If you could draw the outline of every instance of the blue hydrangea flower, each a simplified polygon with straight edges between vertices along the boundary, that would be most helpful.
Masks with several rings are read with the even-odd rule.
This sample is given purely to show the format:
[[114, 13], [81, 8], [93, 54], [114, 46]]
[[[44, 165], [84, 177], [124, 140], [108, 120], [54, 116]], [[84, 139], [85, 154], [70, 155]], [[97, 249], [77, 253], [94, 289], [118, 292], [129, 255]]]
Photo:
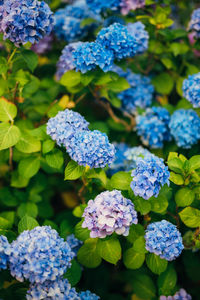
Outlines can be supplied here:
[[187, 110], [183, 109], [179, 109], [174, 112], [171, 117], [171, 122], [170, 120], [169, 126], [171, 134], [174, 138], [178, 146], [187, 149], [197, 143], [200, 138], [200, 119], [196, 112], [195, 111], [191, 109]]
[[91, 293], [88, 289], [87, 291], [83, 291], [80, 293], [79, 294], [81, 300], [96, 300], [100, 299], [100, 297], [93, 293]]
[[114, 58], [112, 50], [106, 49], [99, 44], [95, 42], [86, 42], [84, 43], [80, 43], [72, 53], [74, 61], [75, 66], [77, 71], [81, 71], [82, 73], [86, 73], [86, 72], [96, 68], [97, 67], [99, 67], [105, 72], [109, 71], [113, 63]]
[[108, 9], [114, 10], [118, 9], [121, 0], [86, 0], [86, 2], [89, 7], [92, 11], [96, 13], [100, 13]]
[[36, 44], [32, 45], [31, 50], [40, 55], [45, 53], [50, 50], [51, 50], [52, 47], [53, 37], [52, 35], [47, 35]]
[[9, 264], [11, 275], [19, 281], [23, 281], [26, 279], [33, 283], [44, 283], [47, 279], [52, 281], [63, 275], [66, 271], [71, 265], [71, 261], [75, 255], [68, 244], [64, 239], [59, 237], [58, 233], [49, 226], [45, 226], [41, 227], [37, 226], [31, 231], [27, 230], [21, 233], [16, 240], [11, 243], [11, 253], [9, 257]]
[[200, 73], [196, 73], [198, 74], [190, 75], [189, 76], [187, 80], [186, 78], [183, 82], [182, 91], [183, 89], [183, 94], [186, 99], [192, 103], [193, 107], [197, 108], [200, 107]]
[[53, 15], [48, 5], [44, 1], [30, 0], [8, 0], [4, 1], [3, 10], [3, 17], [1, 23], [1, 30], [4, 35], [4, 39], [8, 39], [13, 42], [17, 46], [29, 42], [33, 44], [36, 43], [46, 35], [49, 35], [52, 30], [54, 20]]
[[136, 166], [138, 159], [147, 157], [149, 155], [154, 155], [146, 149], [141, 146], [137, 146], [139, 147], [134, 147], [130, 148], [124, 152], [124, 166], [126, 171], [132, 170], [132, 169], [136, 168]]
[[115, 147], [115, 159], [111, 165], [109, 171], [111, 171], [111, 174], [115, 174], [114, 173], [119, 171], [123, 171], [125, 167], [125, 153], [129, 148], [129, 146], [127, 144], [123, 143], [113, 143], [113, 144]]
[[2, 235], [0, 235], [0, 271], [1, 269], [5, 269], [7, 268], [7, 264], [9, 259], [10, 251], [11, 253], [10, 245], [6, 237]]
[[70, 142], [71, 139], [77, 131], [84, 130], [88, 130], [88, 127], [89, 123], [77, 112], [71, 111], [73, 110], [66, 109], [65, 111], [61, 111], [54, 117], [49, 119], [47, 123], [47, 134], [51, 136], [52, 139], [56, 141], [56, 143], [60, 146], [62, 145], [66, 147]]
[[88, 228], [90, 231], [90, 237], [93, 238], [99, 237], [100, 238], [104, 238], [109, 235], [115, 232], [120, 235], [128, 236], [129, 232], [129, 229], [132, 224], [137, 224], [138, 220], [137, 217], [137, 213], [131, 200], [127, 199], [122, 196], [121, 191], [114, 190], [112, 191], [107, 191], [103, 192], [97, 196], [94, 200], [89, 200], [88, 204], [83, 213], [84, 221], [82, 224], [82, 228]]
[[48, 300], [81, 300], [78, 294], [74, 288], [73, 289], [67, 279], [60, 279], [60, 278], [54, 281], [46, 281], [43, 283], [31, 284], [27, 293], [26, 298], [28, 300], [43, 300], [41, 299]]
[[120, 4], [121, 8], [121, 11], [123, 15], [124, 15], [128, 14], [130, 10], [136, 10], [137, 8], [141, 8], [145, 6], [145, 0], [122, 0]]
[[155, 254], [166, 260], [171, 261], [177, 258], [181, 253], [184, 248], [181, 235], [176, 226], [169, 222], [165, 220], [162, 220], [162, 221], [149, 224], [147, 228], [145, 236], [146, 244], [146, 249], [150, 252]]
[[104, 20], [103, 27], [108, 27], [113, 24], [115, 23], [119, 23], [120, 24], [125, 25], [125, 22], [121, 17], [113, 15], [114, 16], [111, 16]]
[[154, 155], [148, 155], [143, 158], [138, 159], [136, 163], [136, 168], [133, 170], [131, 175], [133, 178], [132, 177], [131, 187], [135, 195], [137, 196], [137, 195], [147, 200], [152, 197], [152, 196], [157, 197], [161, 188], [164, 184], [168, 184], [169, 186], [169, 178], [170, 174], [167, 165], [166, 167], [162, 158], [159, 158]]
[[79, 249], [83, 243], [83, 242], [77, 239], [74, 235], [75, 234], [72, 234], [68, 236], [66, 240], [69, 245], [74, 253], [77, 254], [77, 253]]
[[144, 24], [139, 21], [135, 23], [128, 23], [127, 26], [128, 33], [133, 37], [135, 44], [135, 50], [136, 54], [140, 54], [146, 51], [148, 48], [149, 35], [145, 28]]
[[187, 292], [182, 288], [173, 296], [160, 296], [160, 300], [192, 300], [192, 299], [191, 295], [187, 294]]
[[200, 36], [200, 8], [197, 9], [193, 11], [189, 25], [189, 30], [193, 30], [191, 31], [195, 32], [196, 39], [197, 38], [199, 38]]
[[64, 48], [57, 64], [56, 79], [58, 80], [62, 77], [63, 73], [64, 75], [67, 71], [75, 69], [76, 67], [74, 60], [73, 53], [76, 49], [81, 43], [79, 42], [75, 42], [77, 43], [72, 43], [64, 47]]
[[107, 135], [97, 130], [91, 131], [81, 131], [79, 130], [73, 135], [67, 148], [67, 151], [70, 156], [72, 160], [76, 161], [79, 165], [88, 166], [91, 168], [103, 168], [112, 163], [114, 159], [115, 154], [115, 150], [114, 145], [110, 144]]
[[137, 116], [136, 121], [136, 127], [137, 133], [141, 138], [142, 141], [144, 145], [150, 146], [152, 148], [159, 148], [163, 147], [163, 143], [170, 140], [171, 138], [169, 131], [170, 114], [169, 113], [165, 108], [157, 107], [151, 107], [153, 108], [148, 108], [144, 114], [142, 115]]

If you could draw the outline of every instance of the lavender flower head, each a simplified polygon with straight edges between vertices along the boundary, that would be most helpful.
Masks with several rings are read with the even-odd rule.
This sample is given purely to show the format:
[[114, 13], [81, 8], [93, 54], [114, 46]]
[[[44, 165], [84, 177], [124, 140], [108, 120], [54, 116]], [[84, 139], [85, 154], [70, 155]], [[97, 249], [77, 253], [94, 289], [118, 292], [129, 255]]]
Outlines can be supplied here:
[[53, 281], [46, 281], [42, 283], [31, 284], [27, 293], [26, 298], [28, 300], [43, 300], [41, 299], [48, 300], [81, 300], [78, 294], [74, 288], [73, 289], [67, 279], [60, 279], [60, 278]]
[[200, 37], [200, 8], [197, 9], [193, 11], [189, 25], [189, 30], [193, 31], [195, 33], [195, 37], [198, 38]]
[[16, 240], [11, 243], [11, 253], [9, 257], [9, 264], [11, 275], [19, 281], [29, 280], [32, 283], [39, 283], [43, 284], [45, 281], [49, 280], [53, 281], [64, 274], [71, 265], [71, 261], [75, 255], [72, 251], [70, 247], [67, 242], [63, 239], [59, 237], [58, 233], [49, 226], [45, 226], [39, 227], [39, 226], [30, 231], [27, 230], [20, 234]]
[[137, 161], [141, 158], [144, 158], [150, 155], [154, 155], [151, 153], [146, 149], [141, 146], [137, 146], [139, 147], [135, 147], [129, 148], [129, 149], [125, 151], [124, 156], [124, 166], [126, 171], [129, 171], [135, 168], [136, 168]]
[[150, 146], [152, 148], [162, 148], [165, 141], [169, 141], [171, 138], [169, 131], [170, 114], [169, 113], [165, 108], [157, 107], [151, 107], [153, 108], [148, 108], [144, 114], [142, 115], [137, 116], [136, 121], [136, 127], [137, 133], [141, 138], [142, 141], [144, 145]]
[[73, 110], [66, 109], [65, 111], [61, 111], [54, 117], [49, 119], [47, 123], [47, 134], [51, 136], [52, 139], [56, 141], [56, 142], [59, 146], [63, 146], [62, 145], [66, 147], [70, 143], [71, 139], [77, 131], [84, 130], [88, 130], [88, 127], [89, 123], [77, 112], [71, 111]]
[[95, 13], [99, 13], [103, 12], [108, 9], [115, 10], [117, 10], [120, 4], [120, 1], [122, 0], [86, 0], [86, 2], [89, 8]]
[[125, 153], [129, 148], [129, 146], [127, 144], [123, 143], [113, 143], [114, 146], [116, 151], [115, 155], [115, 159], [111, 165], [109, 171], [111, 171], [111, 174], [115, 174], [113, 173], [124, 170], [125, 164]]
[[110, 70], [113, 63], [114, 58], [113, 53], [112, 51], [103, 47], [99, 44], [95, 42], [87, 42], [83, 43], [80, 43], [72, 53], [75, 66], [77, 71], [82, 71], [80, 72], [85, 73], [88, 71], [95, 69], [96, 67], [100, 67], [104, 72], [106, 72]]
[[184, 97], [190, 102], [191, 102], [194, 108], [196, 108], [200, 107], [200, 73], [196, 73], [198, 74], [190, 75], [189, 76], [189, 77], [183, 81], [183, 85], [182, 88]]
[[31, 0], [8, 0], [4, 2], [2, 9], [3, 9], [3, 17], [1, 21], [1, 30], [4, 35], [4, 39], [8, 39], [13, 42], [17, 46], [29, 42], [33, 44], [36, 43], [46, 35], [50, 34], [52, 30], [54, 21], [53, 14], [50, 9], [48, 5], [43, 1]]
[[174, 296], [160, 296], [160, 300], [192, 300], [192, 297], [188, 294], [187, 293], [182, 287]]
[[80, 293], [79, 294], [80, 300], [99, 300], [100, 298], [100, 297], [93, 293], [91, 293], [88, 289], [87, 291], [83, 291]]
[[120, 4], [121, 8], [121, 12], [123, 15], [127, 15], [128, 14], [130, 10], [136, 10], [138, 8], [143, 8], [145, 5], [145, 0], [122, 0]]
[[0, 270], [2, 269], [6, 269], [7, 267], [7, 266], [9, 259], [10, 251], [11, 253], [10, 245], [6, 237], [2, 235], [0, 235]]
[[111, 191], [107, 191], [103, 192], [97, 196], [94, 200], [90, 200], [87, 207], [85, 209], [83, 214], [84, 220], [81, 227], [90, 229], [90, 237], [93, 238], [99, 237], [100, 238], [104, 238], [109, 235], [115, 232], [120, 235], [128, 236], [129, 232], [129, 229], [132, 224], [137, 224], [138, 220], [137, 217], [137, 213], [131, 200], [127, 199], [122, 196], [121, 191], [115, 190]]
[[74, 253], [77, 254], [77, 253], [79, 249], [83, 243], [83, 242], [77, 239], [74, 235], [75, 234], [72, 234], [68, 236], [66, 240], [69, 245]]
[[157, 197], [161, 188], [164, 184], [168, 184], [169, 186], [169, 178], [170, 174], [167, 165], [166, 167], [162, 158], [159, 158], [154, 155], [148, 155], [143, 158], [138, 159], [136, 162], [136, 168], [133, 170], [131, 175], [133, 178], [132, 177], [131, 187], [135, 195], [137, 196], [137, 195], [141, 197], [146, 200], [147, 200], [152, 197], [152, 196]]
[[169, 222], [165, 220], [162, 220], [162, 221], [149, 224], [147, 228], [145, 236], [146, 244], [146, 249], [150, 252], [155, 254], [166, 260], [171, 261], [177, 258], [181, 253], [184, 248], [181, 235], [176, 226]]
[[171, 117], [171, 122], [170, 120], [169, 126], [171, 134], [174, 138], [178, 146], [183, 148], [188, 149], [190, 148], [200, 140], [200, 119], [196, 112], [195, 111], [191, 109], [187, 110], [183, 109], [179, 109], [174, 112]]
[[98, 130], [90, 131], [79, 130], [73, 135], [67, 148], [67, 151], [72, 160], [76, 161], [79, 165], [88, 166], [91, 168], [103, 168], [112, 163], [114, 159], [115, 153], [114, 145], [110, 144], [108, 138], [106, 134], [99, 131]]
[[40, 55], [45, 53], [52, 49], [53, 36], [51, 35], [46, 35], [45, 37], [40, 40], [37, 44], [32, 45], [31, 50]]

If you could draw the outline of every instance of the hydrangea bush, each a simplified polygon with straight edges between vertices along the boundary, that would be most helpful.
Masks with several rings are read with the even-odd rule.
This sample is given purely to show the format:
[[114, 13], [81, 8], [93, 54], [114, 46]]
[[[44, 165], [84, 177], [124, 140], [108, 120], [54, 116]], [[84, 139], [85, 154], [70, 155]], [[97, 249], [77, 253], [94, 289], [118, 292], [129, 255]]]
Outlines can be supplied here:
[[31, 300], [159, 300], [199, 300], [200, 264], [200, 87], [200, 6], [198, 1], [178, 0], [42, 0], [0, 0], [0, 273], [0, 299]]

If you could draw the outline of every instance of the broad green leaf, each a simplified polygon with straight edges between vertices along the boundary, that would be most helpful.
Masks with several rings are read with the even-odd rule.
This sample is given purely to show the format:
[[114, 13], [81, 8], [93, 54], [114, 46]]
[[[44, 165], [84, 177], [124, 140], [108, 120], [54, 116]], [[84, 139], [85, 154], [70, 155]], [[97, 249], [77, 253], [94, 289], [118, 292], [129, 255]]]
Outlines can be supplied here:
[[200, 169], [200, 155], [196, 155], [192, 157], [189, 159], [189, 165], [191, 170], [193, 170]]
[[19, 140], [21, 135], [19, 128], [17, 126], [6, 123], [1, 123], [0, 126], [0, 150], [6, 149], [11, 147], [18, 143]]
[[145, 233], [144, 227], [140, 224], [136, 224], [131, 225], [129, 232], [129, 235], [126, 237], [129, 242], [134, 243], [139, 237], [143, 237]]
[[14, 171], [13, 173], [12, 171], [11, 182], [11, 186], [17, 188], [23, 188], [27, 186], [29, 182], [29, 178], [25, 178], [25, 177], [19, 175], [18, 171]]
[[173, 78], [167, 73], [160, 73], [160, 74], [153, 78], [152, 81], [153, 85], [154, 85], [157, 92], [163, 94], [170, 94], [171, 90], [172, 91], [174, 84]]
[[24, 153], [30, 153], [39, 152], [41, 149], [41, 143], [38, 139], [27, 133], [22, 133], [22, 134], [19, 141], [16, 145], [17, 150]]
[[184, 184], [184, 180], [182, 175], [174, 173], [175, 172], [170, 172], [170, 181], [171, 181], [177, 185], [183, 185]]
[[64, 274], [64, 278], [67, 278], [72, 286], [75, 286], [80, 280], [82, 272], [82, 268], [81, 267], [74, 258], [71, 263], [72, 264], [70, 268], [68, 268], [66, 273]]
[[0, 121], [6, 122], [9, 121], [14, 121], [12, 120], [16, 117], [17, 113], [17, 108], [15, 104], [6, 100], [5, 98], [1, 97], [0, 100]]
[[15, 212], [13, 211], [6, 211], [1, 213], [0, 212], [0, 217], [4, 218], [5, 219], [9, 222], [9, 227], [7, 228], [12, 228], [13, 224], [15, 220]]
[[193, 228], [199, 227], [200, 225], [200, 210], [197, 209], [192, 207], [188, 207], [184, 209], [179, 213], [181, 219], [186, 226]]
[[129, 248], [131, 249], [126, 250], [123, 256], [123, 261], [125, 265], [128, 269], [136, 269], [140, 268], [143, 264], [145, 259], [145, 254], [143, 253], [136, 252], [133, 248]]
[[97, 239], [87, 239], [84, 244], [79, 250], [77, 254], [78, 261], [84, 266], [90, 268], [95, 268], [100, 265], [102, 260], [97, 250]]
[[144, 274], [138, 274], [135, 276], [133, 276], [133, 289], [137, 296], [141, 297], [143, 299], [147, 300], [156, 299], [156, 289], [153, 280], [148, 276]]
[[102, 183], [105, 187], [107, 182], [107, 177], [105, 171], [101, 169], [90, 169], [90, 170], [86, 172], [85, 176], [90, 179], [97, 179], [101, 180]]
[[26, 215], [31, 217], [36, 218], [38, 213], [38, 209], [36, 204], [35, 203], [27, 202], [28, 203], [23, 203], [18, 207], [17, 212], [18, 216], [21, 218]]
[[38, 62], [38, 57], [36, 53], [30, 50], [22, 49], [21, 52], [23, 58], [26, 63], [28, 68], [33, 72], [37, 66]]
[[0, 216], [0, 229], [10, 229], [11, 228], [10, 223], [7, 219]]
[[38, 222], [33, 218], [29, 216], [24, 216], [20, 221], [18, 225], [18, 232], [21, 233], [26, 230], [31, 230], [38, 226], [39, 226]]
[[139, 237], [134, 241], [132, 249], [139, 253], [147, 253], [147, 251], [145, 247], [145, 241], [144, 236], [141, 236]]
[[60, 82], [63, 85], [67, 87], [74, 87], [78, 85], [81, 81], [81, 73], [79, 72], [73, 71], [75, 70], [71, 70], [67, 72], [61, 77]]
[[80, 222], [76, 224], [75, 229], [75, 234], [76, 238], [77, 238], [82, 241], [84, 241], [88, 239], [89, 239], [90, 235], [90, 233], [88, 229], [86, 228], [82, 228], [82, 226], [83, 220], [81, 221]]
[[169, 169], [177, 173], [178, 173], [182, 174], [183, 172], [183, 162], [178, 158], [174, 158], [172, 160], [171, 158], [168, 162], [168, 165]]
[[85, 168], [84, 166], [79, 166], [75, 161], [71, 160], [68, 164], [66, 168], [65, 169], [65, 180], [75, 180], [79, 178], [84, 174]]
[[146, 261], [147, 265], [152, 272], [159, 275], [160, 274], [166, 270], [168, 264], [167, 260], [163, 259], [162, 259], [157, 255], [153, 253], [151, 253], [146, 256]]
[[48, 165], [53, 168], [58, 169], [60, 169], [62, 166], [64, 162], [63, 154], [62, 151], [58, 150], [59, 149], [54, 149], [53, 151], [47, 154], [45, 158]]
[[158, 195], [158, 197], [157, 198], [153, 197], [149, 199], [149, 201], [151, 204], [151, 209], [152, 211], [157, 213], [161, 213], [165, 212], [168, 206], [168, 200], [166, 196], [162, 195]]
[[53, 151], [54, 145], [55, 147], [55, 142], [51, 140], [47, 140], [43, 142], [42, 149], [43, 154], [49, 153], [52, 149]]
[[40, 167], [40, 159], [37, 157], [29, 157], [20, 161], [18, 168], [19, 173], [22, 177], [29, 178], [33, 177], [39, 171]]
[[6, 73], [8, 69], [8, 65], [7, 61], [5, 57], [0, 57], [0, 74], [5, 73]]
[[181, 207], [188, 206], [193, 202], [195, 198], [195, 194], [190, 188], [186, 187], [184, 188], [183, 188], [176, 192], [175, 197], [175, 199], [177, 206]]
[[120, 92], [129, 88], [130, 88], [130, 86], [128, 82], [125, 78], [119, 77], [118, 79], [106, 84], [106, 88], [107, 88], [112, 91], [115, 92]]
[[99, 239], [97, 244], [97, 248], [100, 256], [105, 260], [110, 263], [115, 264], [121, 259], [121, 247], [120, 243], [117, 238], [113, 238], [113, 237], [106, 240], [103, 240]]
[[161, 273], [158, 279], [158, 283], [160, 294], [163, 295], [169, 294], [170, 296], [170, 291], [175, 287], [177, 279], [177, 276], [175, 271], [173, 267], [171, 265], [162, 273]]
[[135, 200], [134, 198], [134, 202], [133, 200], [135, 207], [136, 211], [138, 211], [143, 215], [144, 215], [150, 212], [151, 208], [151, 204], [150, 201], [147, 201], [141, 198], [136, 198]]
[[111, 188], [122, 190], [128, 190], [130, 188], [130, 184], [132, 180], [132, 178], [130, 174], [130, 173], [120, 171], [113, 175], [111, 179], [110, 184], [113, 187]]

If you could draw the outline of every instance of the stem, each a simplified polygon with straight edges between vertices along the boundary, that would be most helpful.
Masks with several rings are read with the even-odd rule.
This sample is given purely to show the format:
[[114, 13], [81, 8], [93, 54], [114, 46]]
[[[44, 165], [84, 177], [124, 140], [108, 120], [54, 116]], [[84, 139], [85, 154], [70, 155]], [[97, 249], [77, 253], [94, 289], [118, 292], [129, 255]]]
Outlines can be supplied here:
[[82, 100], [83, 100], [86, 95], [86, 93], [82, 95], [81, 96], [73, 102], [75, 102], [75, 106], [76, 105]]
[[80, 197], [82, 204], [85, 204], [85, 198], [84, 200], [83, 194], [84, 190], [87, 185], [87, 183], [85, 179], [86, 178], [82, 178], [83, 184], [79, 190], [78, 192], [78, 196]]
[[10, 171], [14, 170], [13, 169], [13, 160], [12, 162], [13, 156], [13, 149], [11, 146], [9, 149], [9, 161]]
[[11, 54], [8, 60], [8, 65], [12, 62], [12, 58], [13, 58], [17, 50], [17, 48], [15, 48]]

